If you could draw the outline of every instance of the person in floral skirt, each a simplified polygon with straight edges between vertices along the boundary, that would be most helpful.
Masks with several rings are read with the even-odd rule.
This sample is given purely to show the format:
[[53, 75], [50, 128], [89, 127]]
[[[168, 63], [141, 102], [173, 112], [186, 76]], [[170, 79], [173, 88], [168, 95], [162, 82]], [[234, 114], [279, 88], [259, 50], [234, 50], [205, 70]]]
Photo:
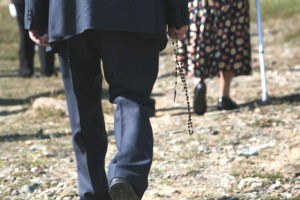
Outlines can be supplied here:
[[191, 0], [189, 4], [190, 12], [190, 19], [189, 32], [184, 40], [179, 41], [179, 57], [186, 68], [189, 74], [194, 76], [195, 80], [193, 107], [196, 114], [201, 115], [206, 112], [206, 85], [204, 80], [210, 77], [219, 76], [220, 80], [219, 91], [219, 97], [217, 107], [220, 110], [229, 110], [238, 108], [238, 105], [230, 98], [230, 85], [231, 81], [234, 76], [251, 74], [251, 54], [250, 33], [249, 0]]

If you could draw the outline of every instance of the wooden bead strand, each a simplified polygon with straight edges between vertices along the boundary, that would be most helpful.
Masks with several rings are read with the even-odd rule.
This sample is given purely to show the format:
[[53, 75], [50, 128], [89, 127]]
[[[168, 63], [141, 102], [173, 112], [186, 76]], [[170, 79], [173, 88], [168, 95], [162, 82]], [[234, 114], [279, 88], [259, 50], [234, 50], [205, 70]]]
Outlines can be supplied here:
[[177, 82], [178, 72], [179, 72], [180, 77], [183, 84], [183, 88], [185, 92], [186, 99], [188, 111], [188, 132], [191, 136], [193, 133], [193, 125], [191, 115], [190, 103], [189, 98], [187, 85], [184, 72], [182, 63], [178, 57], [178, 41], [176, 38], [175, 42], [173, 39], [172, 43], [174, 48], [175, 60], [175, 81], [174, 98], [174, 103], [176, 98], [177, 93], [176, 90], [177, 86]]

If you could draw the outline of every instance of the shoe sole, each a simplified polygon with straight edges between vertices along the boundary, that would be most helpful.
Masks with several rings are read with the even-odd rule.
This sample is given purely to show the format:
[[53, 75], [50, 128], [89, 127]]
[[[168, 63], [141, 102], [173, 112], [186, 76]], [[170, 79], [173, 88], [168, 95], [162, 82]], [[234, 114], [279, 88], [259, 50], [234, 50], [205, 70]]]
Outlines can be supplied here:
[[140, 200], [132, 186], [125, 182], [118, 182], [120, 183], [116, 183], [111, 186], [109, 191], [111, 196], [112, 200]]

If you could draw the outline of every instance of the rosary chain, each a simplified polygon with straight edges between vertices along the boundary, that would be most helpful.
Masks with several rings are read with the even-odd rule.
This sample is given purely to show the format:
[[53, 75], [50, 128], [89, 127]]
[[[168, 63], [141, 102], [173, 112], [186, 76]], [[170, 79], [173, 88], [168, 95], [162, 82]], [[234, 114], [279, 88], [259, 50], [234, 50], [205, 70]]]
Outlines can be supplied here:
[[193, 125], [191, 116], [191, 112], [189, 98], [187, 85], [184, 72], [183, 70], [183, 66], [181, 61], [178, 57], [178, 41], [176, 38], [175, 42], [173, 39], [172, 43], [174, 48], [175, 60], [175, 81], [174, 98], [174, 103], [176, 98], [177, 93], [176, 91], [177, 85], [178, 81], [177, 83], [178, 71], [180, 76], [180, 77], [183, 84], [183, 88], [185, 92], [186, 99], [188, 111], [188, 132], [191, 136], [193, 133]]

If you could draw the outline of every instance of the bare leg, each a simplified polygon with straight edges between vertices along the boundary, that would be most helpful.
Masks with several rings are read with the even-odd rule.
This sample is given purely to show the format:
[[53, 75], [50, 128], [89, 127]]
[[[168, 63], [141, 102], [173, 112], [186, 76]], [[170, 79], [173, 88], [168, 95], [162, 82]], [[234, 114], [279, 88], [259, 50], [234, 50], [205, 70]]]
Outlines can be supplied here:
[[201, 80], [201, 78], [195, 77], [193, 78], [194, 86], [195, 88], [196, 86]]
[[219, 97], [226, 97], [230, 98], [230, 86], [233, 75], [233, 72], [231, 71], [221, 71], [220, 74], [219, 92]]
[[218, 105], [217, 105], [219, 110], [229, 110], [238, 108], [237, 104], [230, 98], [230, 87], [231, 81], [233, 77], [233, 72], [231, 71], [223, 71], [221, 72], [220, 73], [220, 81], [219, 92], [219, 96]]

